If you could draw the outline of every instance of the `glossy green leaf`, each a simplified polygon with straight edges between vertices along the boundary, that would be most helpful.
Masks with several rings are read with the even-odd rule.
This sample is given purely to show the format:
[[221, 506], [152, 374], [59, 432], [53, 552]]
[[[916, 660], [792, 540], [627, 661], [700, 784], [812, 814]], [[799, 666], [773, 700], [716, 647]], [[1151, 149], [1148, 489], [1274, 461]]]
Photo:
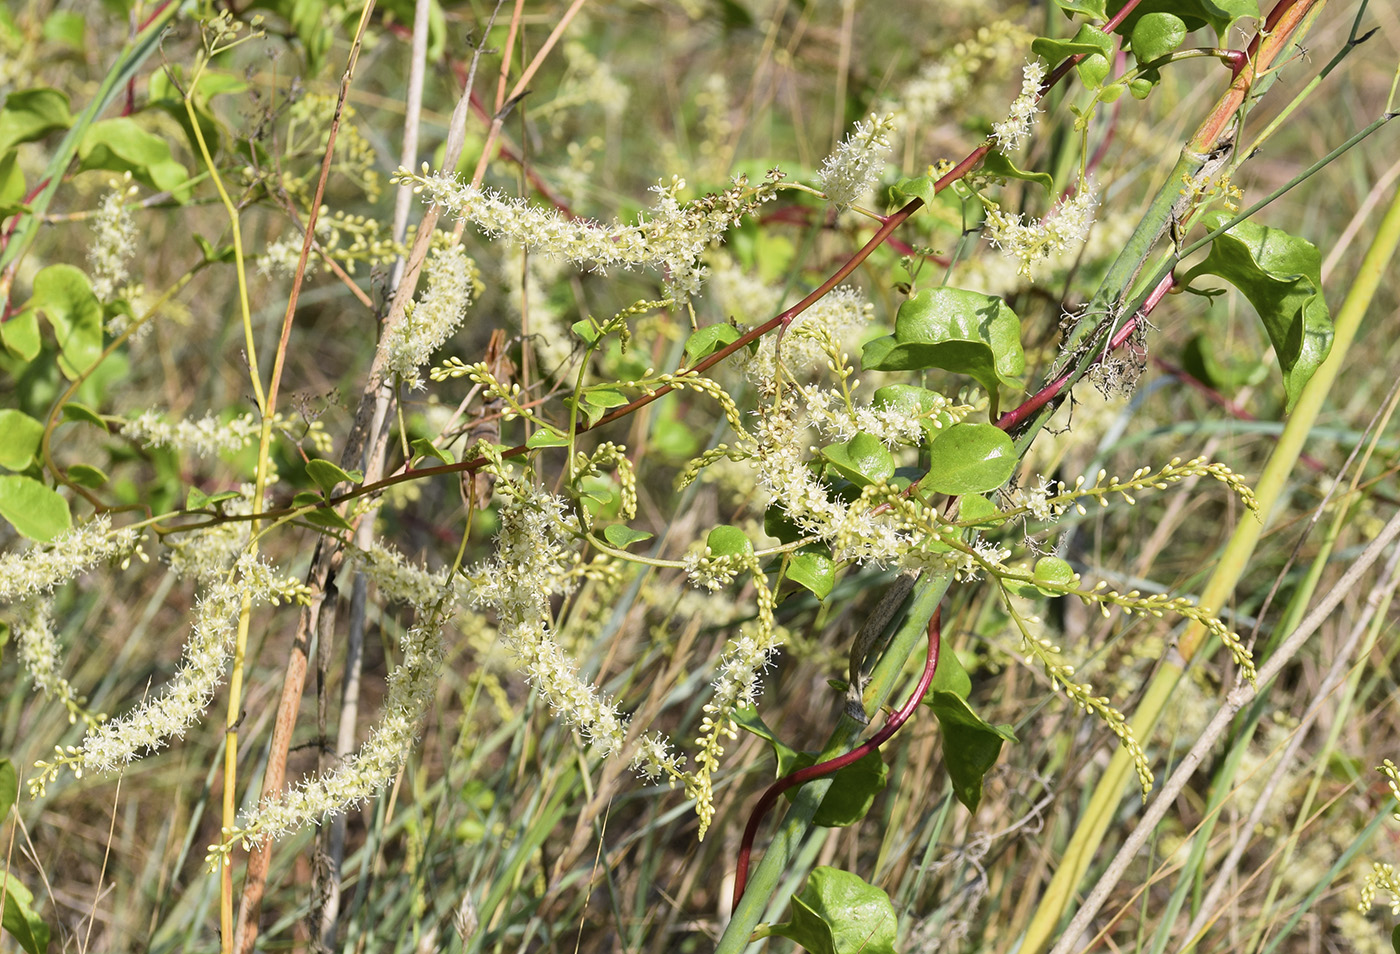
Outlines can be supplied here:
[[[1212, 242], [1209, 256], [1179, 279], [1183, 286], [1202, 274], [1216, 275], [1235, 285], [1254, 306], [1274, 347], [1283, 377], [1288, 410], [1292, 409], [1303, 388], [1330, 351], [1333, 335], [1332, 321], [1321, 288], [1320, 265], [1322, 260], [1315, 245], [1281, 230], [1245, 220]], [[1218, 227], [1230, 217], [1225, 211], [1206, 216], [1203, 224], [1208, 230]]]
[[33, 907], [33, 894], [12, 873], [0, 871], [0, 891], [5, 897], [3, 915], [0, 924], [28, 954], [47, 954], [50, 938], [50, 929]]
[[981, 171], [987, 174], [1009, 179], [1014, 179], [1032, 182], [1040, 185], [1048, 192], [1053, 190], [1053, 178], [1049, 173], [1025, 171], [1016, 166], [1013, 161], [1000, 152], [991, 150], [984, 158]]
[[95, 489], [103, 486], [109, 481], [109, 476], [100, 468], [90, 465], [80, 463], [71, 465], [67, 470], [67, 478], [80, 486]]
[[1109, 35], [1089, 24], [1083, 24], [1072, 39], [1038, 37], [1032, 41], [1032, 51], [1053, 65], [1057, 64], [1072, 56], [1082, 55], [1086, 57], [1099, 56], [1109, 60], [1113, 54], [1113, 40]]
[[[1144, 17], [1154, 13], [1169, 13], [1181, 19], [1189, 32], [1208, 25], [1222, 41], [1230, 26], [1237, 20], [1244, 18], [1260, 19], [1260, 12], [1257, 0], [1141, 0], [1116, 29], [1117, 34], [1131, 37], [1139, 21]], [[1114, 16], [1125, 6], [1125, 0], [1110, 0], [1107, 11]]]
[[862, 432], [843, 443], [823, 447], [820, 452], [823, 458], [841, 475], [859, 486], [888, 482], [894, 476], [895, 466], [894, 458], [878, 437]]
[[330, 495], [338, 484], [343, 483], [357, 484], [363, 480], [363, 473], [359, 470], [347, 472], [331, 461], [320, 459], [314, 459], [307, 462], [306, 469], [308, 475], [326, 495]]
[[[824, 827], [846, 827], [863, 819], [869, 811], [875, 799], [887, 785], [889, 770], [878, 750], [869, 753], [854, 763], [837, 771], [813, 818], [813, 824]], [[816, 763], [816, 753], [799, 752], [790, 766], [784, 766], [781, 774], [786, 775]], [[800, 785], [783, 792], [789, 802], [794, 802], [800, 789]]]
[[100, 355], [102, 348], [102, 308], [93, 291], [86, 273], [71, 265], [55, 264], [42, 269], [35, 277], [29, 305], [51, 324], [60, 348], [59, 366], [64, 375], [71, 379], [90, 368]]
[[1016, 458], [1013, 442], [1003, 431], [990, 424], [960, 424], [943, 430], [929, 446], [929, 471], [919, 484], [920, 489], [925, 492], [953, 495], [986, 493], [1003, 485], [1015, 470]]
[[1046, 556], [1037, 560], [1034, 567], [1033, 576], [1037, 583], [1061, 587], [1071, 585], [1076, 575], [1070, 564], [1061, 558], [1050, 556]]
[[1392, 949], [1396, 954], [1400, 954], [1400, 922], [1392, 930], [1390, 939], [1391, 941]]
[[1024, 365], [1019, 318], [1001, 299], [966, 290], [943, 287], [925, 290], [904, 301], [897, 312], [895, 334], [872, 340], [864, 346], [862, 364], [866, 370], [894, 371], [939, 368], [973, 377], [995, 398], [999, 384], [1017, 387]]
[[1150, 62], [1168, 54], [1180, 47], [1188, 33], [1185, 23], [1180, 17], [1168, 12], [1153, 12], [1143, 16], [1137, 21], [1130, 34], [1131, 49], [1140, 64]]
[[538, 430], [531, 434], [526, 442], [527, 448], [536, 449], [554, 447], [567, 447], [569, 443], [567, 435], [558, 434], [548, 430]]
[[623, 524], [613, 524], [602, 529], [603, 536], [610, 544], [619, 549], [625, 549], [632, 544], [638, 542], [652, 538], [654, 534], [648, 531], [638, 530]]
[[945, 764], [949, 772], [955, 795], [970, 811], [975, 811], [980, 803], [984, 775], [995, 765], [1004, 742], [1016, 742], [1016, 736], [1009, 725], [992, 726], [975, 713], [963, 698], [953, 692], [935, 690], [930, 693], [927, 702], [939, 720]]
[[820, 600], [825, 600], [830, 594], [835, 584], [835, 563], [832, 559], [829, 551], [824, 551], [819, 547], [813, 546], [792, 554], [785, 574], [787, 578], [809, 590]]
[[893, 905], [887, 894], [854, 874], [825, 866], [819, 866], [813, 869], [803, 890], [792, 898], [789, 921], [768, 927], [769, 932], [793, 940], [811, 954], [894, 954], [898, 923]]
[[692, 367], [706, 357], [736, 341], [741, 335], [738, 329], [727, 323], [715, 323], [700, 328], [691, 333], [684, 346], [687, 365]]
[[940, 691], [952, 694], [965, 701], [971, 693], [972, 686], [970, 677], [961, 663], [957, 655], [945, 638], [940, 648], [938, 664], [931, 682], [929, 692]]
[[300, 491], [293, 496], [291, 504], [292, 508], [299, 508], [311, 506], [317, 506], [325, 500], [321, 493], [313, 491]]
[[582, 393], [582, 400], [588, 405], [605, 410], [626, 405], [630, 399], [622, 392], [611, 388], [599, 387], [586, 389]]
[[68, 502], [50, 487], [30, 477], [21, 475], [1, 475], [0, 480], [0, 516], [9, 521], [21, 535], [39, 542], [46, 542], [72, 526]]
[[1068, 18], [1078, 14], [1088, 19], [1103, 21], [1107, 19], [1108, 15], [1105, 8], [1107, 0], [1055, 0], [1055, 3]]
[[135, 179], [158, 191], [169, 192], [180, 202], [189, 198], [189, 175], [184, 166], [173, 158], [169, 145], [165, 139], [144, 129], [128, 116], [97, 121], [89, 127], [78, 147], [79, 171], [104, 170], [131, 173]]
[[26, 469], [38, 449], [44, 428], [42, 423], [19, 410], [11, 409], [0, 409], [0, 467], [15, 471]]
[[595, 344], [601, 337], [599, 330], [591, 319], [585, 318], [575, 322], [571, 326], [572, 332], [590, 345]]
[[749, 556], [753, 554], [753, 548], [752, 543], [742, 530], [732, 525], [719, 525], [712, 529], [707, 536], [706, 544], [713, 556]]
[[52, 88], [36, 88], [11, 92], [0, 109], [0, 155], [8, 153], [12, 147], [20, 143], [34, 141], [53, 131], [70, 128], [73, 121], [68, 105], [68, 97]]
[[935, 188], [936, 180], [928, 175], [909, 178], [903, 178], [894, 184], [891, 190], [896, 200], [902, 199], [906, 201], [913, 198], [919, 198], [927, 205], [932, 205], [936, 196]]
[[416, 438], [409, 443], [413, 461], [420, 461], [429, 459], [438, 461], [443, 464], [454, 464], [455, 459], [451, 452], [438, 448], [430, 438]]
[[22, 361], [28, 362], [38, 355], [41, 348], [41, 341], [38, 326], [37, 316], [34, 311], [28, 310], [15, 315], [0, 325], [0, 339], [8, 351]]
[[107, 424], [97, 412], [78, 402], [70, 402], [64, 404], [61, 409], [61, 415], [65, 421], [73, 423], [87, 423], [107, 431]]

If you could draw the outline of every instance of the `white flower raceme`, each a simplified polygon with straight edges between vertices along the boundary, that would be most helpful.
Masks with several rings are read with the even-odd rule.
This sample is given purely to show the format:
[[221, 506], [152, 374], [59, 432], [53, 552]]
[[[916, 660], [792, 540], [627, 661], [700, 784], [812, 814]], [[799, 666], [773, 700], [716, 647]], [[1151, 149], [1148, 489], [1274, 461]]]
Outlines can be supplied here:
[[106, 303], [116, 298], [129, 279], [128, 260], [135, 251], [137, 232], [135, 222], [126, 200], [135, 187], [129, 186], [123, 187], [115, 183], [113, 189], [105, 194], [92, 221], [94, 240], [88, 251], [89, 272], [94, 293], [99, 300]]
[[837, 209], [843, 211], [867, 193], [875, 182], [887, 161], [891, 147], [890, 135], [893, 131], [893, 116], [872, 114], [866, 120], [857, 122], [852, 133], [848, 134], [824, 161], [818, 176], [818, 185]]
[[75, 692], [67, 679], [60, 674], [62, 656], [46, 601], [32, 598], [21, 605], [13, 627], [21, 661], [33, 680], [36, 689], [64, 704], [68, 711], [70, 724], [81, 718], [91, 726], [101, 721], [104, 716], [89, 712], [85, 705], [86, 700]]
[[686, 182], [678, 178], [652, 189], [659, 196], [649, 215], [634, 225], [615, 223], [605, 225], [582, 219], [569, 219], [559, 212], [461, 182], [449, 174], [417, 174], [401, 169], [394, 181], [413, 184], [416, 191], [475, 224], [491, 237], [506, 238], [540, 254], [591, 264], [600, 270], [612, 266], [664, 269], [669, 297], [688, 298], [697, 292], [703, 278], [700, 257], [731, 227], [774, 196], [775, 177], [754, 188], [741, 176], [730, 189], [682, 204], [676, 199]]
[[459, 326], [472, 299], [474, 267], [459, 244], [435, 253], [426, 266], [426, 287], [421, 297], [396, 325], [390, 329], [382, 346], [386, 349], [388, 369], [413, 388], [423, 386], [417, 371]]
[[1024, 65], [1021, 92], [1010, 108], [1007, 120], [994, 124], [992, 137], [1003, 152], [1016, 151], [1030, 134], [1038, 109], [1037, 104], [1039, 96], [1040, 86], [1046, 75], [1046, 64], [1038, 58]]
[[450, 576], [446, 570], [434, 573], [412, 564], [399, 552], [375, 541], [366, 549], [346, 548], [346, 568], [364, 573], [375, 584], [387, 600], [406, 602], [421, 610], [429, 609], [442, 601], [444, 595], [451, 595], [453, 602], [466, 598], [468, 587], [461, 578]]
[[1032, 264], [1050, 255], [1083, 245], [1094, 222], [1094, 211], [1098, 201], [1086, 182], [1075, 195], [1061, 203], [1049, 216], [1039, 221], [992, 208], [987, 214], [984, 235], [993, 246], [1001, 248], [1019, 261], [1018, 274], [1030, 277]]
[[208, 588], [199, 601], [191, 636], [184, 649], [180, 669], [160, 693], [119, 718], [102, 723], [89, 732], [80, 746], [61, 751], [55, 763], [35, 763], [39, 771], [38, 786], [56, 776], [61, 767], [70, 766], [79, 777], [85, 772], [111, 772], [141, 757], [143, 753], [163, 747], [173, 737], [180, 737], [204, 714], [231, 660], [238, 616], [245, 594], [255, 602], [304, 597], [305, 586], [294, 579], [276, 578], [268, 565], [245, 553], [226, 577]]
[[149, 410], [122, 426], [122, 435], [151, 447], [168, 447], [201, 457], [210, 457], [219, 453], [239, 450], [259, 435], [259, 426], [251, 411], [226, 422], [211, 414], [197, 420], [166, 421], [158, 412]]
[[234, 842], [240, 840], [246, 845], [265, 837], [279, 837], [353, 808], [382, 791], [401, 769], [416, 741], [419, 729], [440, 682], [443, 642], [437, 620], [427, 625], [406, 630], [401, 640], [403, 658], [388, 677], [388, 695], [382, 716], [361, 748], [332, 771], [307, 780], [287, 791], [265, 800], [235, 828], [223, 830], [224, 842], [210, 847], [209, 860], [226, 860]]
[[777, 378], [777, 360], [794, 375], [817, 370], [829, 361], [828, 350], [847, 347], [874, 319], [874, 308], [859, 288], [844, 285], [836, 288], [795, 318], [781, 337], [769, 335], [759, 341], [757, 350], [746, 360], [745, 371], [753, 381], [761, 386], [771, 383]]
[[119, 556], [129, 556], [138, 547], [140, 536], [137, 531], [127, 528], [112, 531], [109, 518], [105, 515], [98, 515], [42, 545], [0, 556], [0, 603], [16, 602], [37, 593], [51, 591], [53, 587], [70, 579], [99, 562]]

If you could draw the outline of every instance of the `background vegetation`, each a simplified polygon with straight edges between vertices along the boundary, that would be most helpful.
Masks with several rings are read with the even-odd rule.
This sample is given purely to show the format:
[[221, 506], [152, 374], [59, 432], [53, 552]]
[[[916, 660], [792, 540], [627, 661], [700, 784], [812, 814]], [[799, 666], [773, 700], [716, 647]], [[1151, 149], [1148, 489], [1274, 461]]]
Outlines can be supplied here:
[[[0, 229], [5, 233], [3, 405], [45, 425], [42, 447], [8, 417], [6, 471], [58, 486], [78, 522], [110, 509], [117, 524], [158, 516], [140, 559], [98, 568], [56, 591], [52, 613], [67, 682], [93, 712], [118, 715], [158, 690], [176, 668], [200, 591], [172, 573], [174, 511], [225, 513], [215, 496], [251, 485], [260, 456], [237, 274], [243, 258], [258, 377], [280, 376], [282, 432], [265, 454], [271, 509], [319, 486], [307, 458], [340, 459], [411, 240], [393, 229], [424, 211], [389, 180], [416, 125], [417, 160], [441, 167], [452, 113], [469, 76], [477, 93], [456, 167], [467, 178], [485, 156], [485, 184], [573, 215], [632, 222], [677, 175], [681, 200], [725, 189], [736, 172], [813, 185], [824, 158], [867, 115], [894, 115], [893, 147], [865, 206], [885, 214], [919, 193], [900, 178], [940, 174], [980, 145], [1017, 96], [1033, 36], [1070, 37], [1078, 27], [1054, 4], [707, 1], [427, 5], [422, 103], [405, 95], [414, 57], [413, 3], [379, 3], [360, 29], [360, 9], [292, 0], [265, 6], [28, 3], [0, 9]], [[739, 842], [753, 804], [778, 771], [773, 745], [740, 731], [716, 771], [708, 833], [680, 788], [638, 779], [623, 759], [602, 760], [526, 679], [496, 637], [494, 614], [466, 605], [447, 629], [446, 655], [420, 744], [388, 789], [343, 819], [275, 842], [253, 945], [358, 950], [708, 951], [725, 932]], [[1392, 792], [1374, 768], [1400, 751], [1390, 559], [1347, 590], [1298, 655], [1212, 749], [1079, 940], [1086, 947], [1151, 951], [1386, 950], [1394, 916], [1357, 910], [1371, 864], [1400, 858]], [[210, 950], [233, 945], [227, 908], [248, 879], [241, 847], [222, 879], [205, 868], [206, 847], [222, 840], [226, 737], [237, 742], [237, 805], [255, 805], [290, 657], [310, 655], [285, 777], [324, 772], [375, 721], [413, 613], [343, 579], [325, 632], [300, 632], [294, 606], [254, 610], [232, 735], [212, 717], [115, 777], [62, 775], [31, 799], [22, 782], [86, 729], [81, 710], [32, 688], [13, 642], [4, 653], [0, 748], [20, 773], [21, 793], [6, 830], [7, 898], [27, 886], [52, 950]], [[968, 705], [1007, 736], [972, 811], [955, 795], [939, 720], [925, 707], [883, 749], [890, 780], [856, 824], [814, 830], [761, 900], [765, 923], [789, 921], [789, 899], [818, 864], [851, 872], [888, 894], [898, 919], [897, 950], [1012, 951], [1039, 918], [1060, 938], [1078, 902], [1047, 889], [1076, 831], [1101, 820], [1082, 887], [1093, 886], [1145, 808], [1132, 783], [1102, 812], [1089, 800], [1119, 745], [1104, 720], [1072, 704], [1028, 650], [994, 583], [951, 587], [942, 607], [942, 650], [969, 672]], [[1101, 104], [1079, 131], [1094, 85], [1075, 71], [1044, 100], [1040, 124], [1016, 161], [1064, 194], [1087, 168], [1100, 208], [1087, 243], [1030, 265], [1031, 276], [979, 236], [985, 210], [965, 189], [934, 196], [851, 276], [872, 306], [847, 348], [890, 333], [908, 291], [943, 284], [1001, 295], [1020, 317], [1025, 388], [1001, 388], [1001, 411], [1017, 407], [1042, 384], [1073, 315], [1083, 308], [1232, 75], [1228, 63], [1206, 56], [1165, 66], [1150, 96]], [[1031, 441], [1011, 483], [1116, 474], [1206, 455], [1254, 484], [1278, 445], [1291, 397], [1252, 304], [1233, 288], [1218, 295], [1171, 294]], [[1264, 660], [1395, 512], [1396, 284], [1382, 281], [1252, 556], [1218, 613]], [[725, 644], [762, 609], [752, 580], [709, 593], [675, 567], [617, 563], [553, 604], [558, 640], [641, 727], [694, 739]], [[826, 279], [880, 224], [797, 191], [782, 191], [705, 253], [710, 277], [690, 304], [648, 308], [630, 320], [630, 348], [608, 339], [590, 365], [598, 380], [630, 380], [685, 364], [694, 326], [757, 327]], [[657, 271], [574, 267], [467, 228], [474, 303], [439, 357], [488, 361], [545, 420], [568, 429], [578, 323], [669, 296]], [[1396, 7], [1316, 3], [1303, 47], [1282, 57], [1270, 91], [1240, 119], [1237, 148], [1282, 121], [1230, 181], [1246, 207], [1288, 183], [1387, 109], [1400, 41]], [[1087, 579], [1146, 594], [1200, 594], [1245, 509], [1220, 483], [1196, 477], [1042, 527], [1007, 524], [998, 540], [1027, 559], [1054, 553]], [[719, 524], [772, 546], [754, 476], [724, 461], [682, 491], [675, 480], [692, 458], [731, 435], [710, 396], [681, 389], [580, 440], [625, 444], [637, 477], [634, 527], [655, 537], [635, 551], [675, 562]], [[759, 716], [791, 749], [821, 751], [842, 708], [850, 644], [898, 575], [895, 568], [841, 564], [827, 597], [777, 577], [776, 620], [788, 643], [764, 674]], [[1322, 288], [1334, 314], [1356, 278], [1400, 172], [1388, 126], [1343, 153], [1254, 216], [1318, 247]], [[1060, 656], [1129, 716], [1176, 645], [1184, 624], [1057, 597], [1036, 607]], [[453, 471], [389, 485], [365, 520], [400, 552], [433, 569], [490, 558], [501, 497]], [[510, 448], [536, 430], [461, 378], [391, 390], [387, 475], [437, 442], [457, 462], [480, 436]], [[1229, 653], [1202, 653], [1171, 688], [1163, 719], [1139, 741], [1160, 784], [1240, 682]], [[86, 273], [111, 352], [73, 391], [77, 317], [37, 324], [33, 351], [19, 325], [43, 291], [42, 270], [66, 263]], [[123, 427], [150, 410], [170, 422], [213, 415], [238, 448], [200, 456]], [[262, 544], [282, 573], [307, 576], [319, 534], [341, 528], [291, 523]], [[358, 56], [340, 117], [309, 267], [296, 266], [348, 58]], [[124, 264], [102, 260], [102, 203], [119, 194], [135, 222]], [[1040, 183], [1014, 177], [995, 192], [1003, 209], [1039, 218], [1052, 207]], [[595, 520], [617, 523], [627, 483], [609, 468], [588, 479]], [[747, 413], [759, 404], [744, 349], [711, 371]], [[919, 380], [988, 414], [983, 388], [936, 370]], [[1243, 49], [1257, 22], [1234, 21], [1219, 45]], [[82, 139], [83, 128], [122, 116], [136, 129]], [[211, 167], [238, 211], [239, 249]], [[362, 658], [347, 657], [352, 620], [364, 624]], [[34, 546], [4, 524], [0, 538], [14, 554]], [[518, 101], [497, 105], [543, 52]], [[636, 395], [575, 409], [591, 420]], [[6, 907], [7, 945], [26, 929]], [[913, 686], [917, 652], [891, 703]], [[1206, 26], [1185, 47], [1218, 45]], [[876, 949], [867, 934], [834, 950]], [[1115, 49], [1113, 76], [1136, 65]]]

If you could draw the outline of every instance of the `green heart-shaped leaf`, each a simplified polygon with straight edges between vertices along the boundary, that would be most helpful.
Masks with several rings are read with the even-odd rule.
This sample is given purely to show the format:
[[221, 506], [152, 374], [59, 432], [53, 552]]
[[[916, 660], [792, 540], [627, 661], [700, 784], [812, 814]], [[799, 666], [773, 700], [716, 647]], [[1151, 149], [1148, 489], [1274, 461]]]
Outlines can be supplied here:
[[988, 492], [1002, 486], [1015, 470], [1016, 459], [1013, 441], [1003, 432], [991, 424], [968, 424], [964, 423], [944, 430], [929, 446], [929, 471], [918, 485], [922, 491], [950, 495], [977, 494]]

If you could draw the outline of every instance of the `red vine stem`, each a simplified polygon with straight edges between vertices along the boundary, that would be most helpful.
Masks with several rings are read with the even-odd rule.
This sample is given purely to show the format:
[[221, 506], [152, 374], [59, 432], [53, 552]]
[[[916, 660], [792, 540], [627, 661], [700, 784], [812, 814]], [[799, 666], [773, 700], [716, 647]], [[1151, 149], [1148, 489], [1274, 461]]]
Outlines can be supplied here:
[[[1070, 370], [1053, 380], [1024, 403], [1002, 415], [996, 422], [996, 426], [1009, 433], [1023, 423], [1047, 404], [1059, 397], [1074, 377], [1074, 371]], [[1130, 338], [1137, 328], [1139, 320], [1150, 314], [1175, 284], [1175, 276], [1169, 272], [1153, 290], [1141, 307], [1109, 340], [1106, 346], [1093, 363], [1099, 363]]]
[[832, 774], [856, 762], [877, 749], [895, 733], [912, 715], [928, 690], [938, 665], [941, 642], [941, 606], [935, 610], [928, 625], [928, 648], [924, 668], [916, 688], [901, 708], [888, 716], [885, 725], [873, 736], [847, 753], [793, 772], [776, 781], [766, 789], [750, 815], [738, 853], [732, 903], [736, 908], [745, 890], [753, 847], [761, 820], [785, 791], [812, 780]]

